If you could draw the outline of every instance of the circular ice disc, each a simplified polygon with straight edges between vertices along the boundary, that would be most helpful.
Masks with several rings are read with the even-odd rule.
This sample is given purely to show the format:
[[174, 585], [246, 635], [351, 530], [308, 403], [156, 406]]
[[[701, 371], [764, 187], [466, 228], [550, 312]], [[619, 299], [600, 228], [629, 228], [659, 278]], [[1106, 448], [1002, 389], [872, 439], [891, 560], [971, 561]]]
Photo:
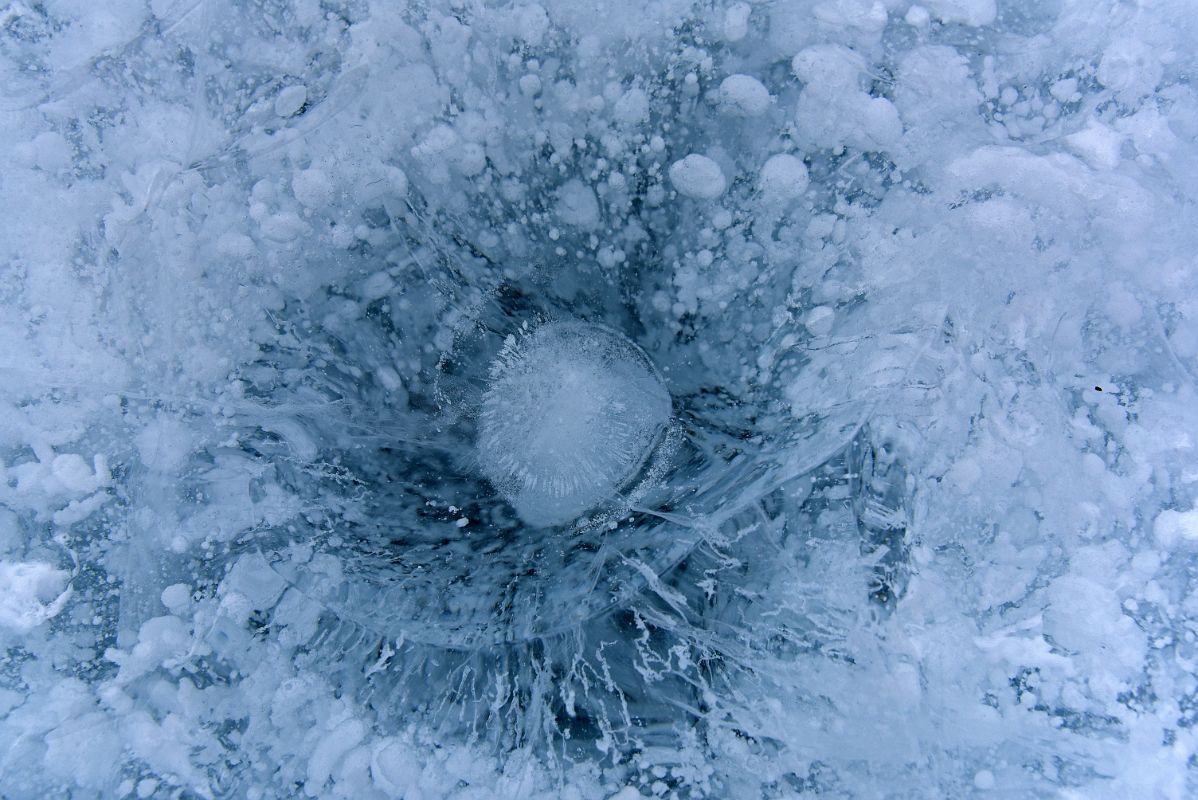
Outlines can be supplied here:
[[602, 326], [578, 322], [555, 322], [542, 325], [529, 334], [509, 337], [491, 367], [489, 382], [483, 397], [477, 436], [477, 456], [482, 472], [528, 525], [547, 526], [567, 523], [614, 495], [642, 466], [672, 413], [670, 396], [644, 352], [623, 336]]

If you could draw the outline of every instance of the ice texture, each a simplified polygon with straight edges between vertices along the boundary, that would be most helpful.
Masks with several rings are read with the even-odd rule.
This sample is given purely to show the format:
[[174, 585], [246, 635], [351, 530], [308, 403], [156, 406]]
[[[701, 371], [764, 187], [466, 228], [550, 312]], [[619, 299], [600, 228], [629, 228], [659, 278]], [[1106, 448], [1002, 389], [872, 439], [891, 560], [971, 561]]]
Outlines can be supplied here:
[[670, 419], [670, 398], [644, 354], [619, 334], [596, 325], [553, 321], [517, 340], [513, 336], [490, 369], [490, 381], [483, 396], [477, 441], [478, 457], [484, 474], [509, 499], [522, 519], [534, 526], [567, 523], [609, 496], [642, 465]]
[[[1198, 5], [1190, 0], [651, 0], [426, 0], [44, 0], [7, 3], [0, 13], [0, 678], [0, 794], [7, 798], [382, 798], [563, 800], [835, 797], [1188, 798], [1198, 796], [1198, 113]], [[565, 330], [588, 330], [601, 348], [566, 343]], [[586, 391], [559, 392], [565, 363]]]

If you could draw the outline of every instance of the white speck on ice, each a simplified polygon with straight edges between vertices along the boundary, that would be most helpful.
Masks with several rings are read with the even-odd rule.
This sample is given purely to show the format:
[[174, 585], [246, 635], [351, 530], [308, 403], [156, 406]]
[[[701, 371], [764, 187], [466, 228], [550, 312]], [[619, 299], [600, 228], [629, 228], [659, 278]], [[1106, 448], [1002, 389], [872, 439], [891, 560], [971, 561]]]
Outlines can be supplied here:
[[720, 167], [713, 159], [697, 154], [691, 154], [670, 165], [669, 178], [674, 187], [681, 195], [697, 199], [713, 199], [723, 194], [727, 185], [726, 179]]
[[975, 773], [973, 781], [975, 788], [982, 790], [988, 790], [994, 788], [996, 782], [995, 777], [991, 771], [986, 768]]
[[747, 117], [756, 117], [765, 113], [770, 106], [771, 98], [767, 89], [760, 81], [750, 75], [736, 74], [727, 77], [721, 82], [718, 93], [720, 106], [725, 112], [734, 116]]

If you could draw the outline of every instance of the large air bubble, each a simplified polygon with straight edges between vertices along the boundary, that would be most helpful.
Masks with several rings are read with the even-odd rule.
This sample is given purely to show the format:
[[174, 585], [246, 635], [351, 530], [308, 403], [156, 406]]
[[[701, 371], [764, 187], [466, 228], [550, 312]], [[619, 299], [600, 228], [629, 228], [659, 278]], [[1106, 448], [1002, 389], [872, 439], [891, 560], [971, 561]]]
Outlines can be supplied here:
[[670, 419], [671, 398], [644, 353], [623, 336], [601, 325], [576, 322], [553, 322], [541, 326], [529, 334], [509, 337], [492, 366], [479, 420], [476, 452], [483, 474], [506, 497], [523, 521], [536, 527], [565, 524], [607, 499], [636, 474]]

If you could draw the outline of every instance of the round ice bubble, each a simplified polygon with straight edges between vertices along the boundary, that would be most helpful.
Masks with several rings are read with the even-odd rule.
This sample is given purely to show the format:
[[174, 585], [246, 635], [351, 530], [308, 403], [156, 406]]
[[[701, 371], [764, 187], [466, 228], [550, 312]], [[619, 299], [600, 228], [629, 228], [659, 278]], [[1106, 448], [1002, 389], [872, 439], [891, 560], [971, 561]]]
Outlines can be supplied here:
[[483, 396], [477, 436], [477, 457], [483, 474], [506, 498], [524, 522], [538, 527], [568, 523], [611, 497], [640, 470], [670, 418], [671, 400], [650, 360], [637, 346], [615, 331], [599, 325], [571, 321], [547, 323], [526, 334], [509, 337], [491, 367], [488, 386]]

